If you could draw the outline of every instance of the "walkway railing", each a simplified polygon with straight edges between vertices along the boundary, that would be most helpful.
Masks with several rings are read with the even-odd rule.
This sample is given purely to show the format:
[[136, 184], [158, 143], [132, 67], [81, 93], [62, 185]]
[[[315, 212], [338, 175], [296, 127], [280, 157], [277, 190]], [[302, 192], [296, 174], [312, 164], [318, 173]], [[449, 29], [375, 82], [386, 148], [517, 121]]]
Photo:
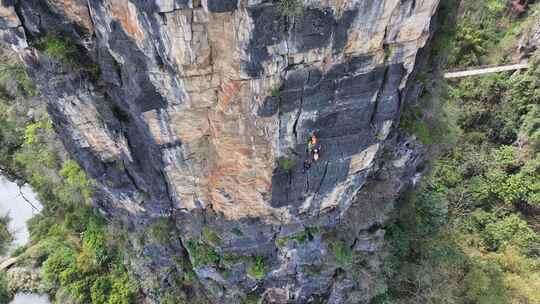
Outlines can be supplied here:
[[527, 61], [519, 63], [510, 65], [506, 65], [502, 66], [498, 65], [487, 66], [477, 67], [455, 71], [449, 71], [444, 73], [444, 78], [448, 79], [465, 77], [479, 75], [494, 73], [508, 71], [526, 69], [530, 66]]

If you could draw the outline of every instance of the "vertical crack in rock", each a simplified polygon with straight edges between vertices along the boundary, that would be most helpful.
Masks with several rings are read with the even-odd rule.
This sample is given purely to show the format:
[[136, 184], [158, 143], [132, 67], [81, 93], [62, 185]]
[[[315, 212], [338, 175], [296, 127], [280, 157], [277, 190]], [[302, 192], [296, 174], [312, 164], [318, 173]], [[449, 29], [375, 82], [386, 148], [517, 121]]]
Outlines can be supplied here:
[[370, 126], [374, 126], [374, 121], [377, 114], [380, 101], [384, 92], [385, 86], [385, 84], [387, 80], [387, 78], [389, 67], [385, 67], [384, 70], [381, 85], [377, 91], [372, 112], [369, 120]]
[[304, 83], [302, 84], [300, 96], [299, 98], [300, 102], [298, 108], [297, 114], [293, 124], [293, 132], [295, 140], [295, 145], [299, 144], [298, 143], [298, 132], [297, 128], [298, 126], [298, 122], [301, 116], [303, 107], [304, 95], [305, 87], [309, 82], [309, 78], [310, 72], [308, 72], [308, 76]]
[[315, 192], [317, 194], [319, 194], [322, 186], [327, 174], [328, 169], [329, 161], [326, 161], [325, 163], [324, 170], [322, 176], [322, 177], [316, 191], [315, 189]]
[[306, 194], [309, 193], [310, 187], [309, 179], [309, 175], [307, 171], [307, 169], [305, 174], [306, 178], [306, 185], [305, 192]]

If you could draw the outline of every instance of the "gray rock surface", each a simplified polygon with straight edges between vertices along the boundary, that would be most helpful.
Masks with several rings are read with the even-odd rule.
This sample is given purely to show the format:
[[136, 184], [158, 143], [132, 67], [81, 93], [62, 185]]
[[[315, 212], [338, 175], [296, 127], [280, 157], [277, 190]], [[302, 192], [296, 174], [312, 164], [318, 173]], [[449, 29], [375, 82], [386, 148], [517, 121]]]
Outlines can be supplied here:
[[[420, 50], [429, 42], [431, 20], [439, 0], [402, 0], [372, 1], [356, 0], [300, 1], [303, 13], [297, 16], [282, 16], [275, 1], [255, 0], [65, 0], [27, 0], [23, 1], [2, 1], [0, 8], [0, 36], [17, 49], [45, 99], [56, 130], [72, 157], [99, 183], [95, 204], [107, 218], [121, 224], [129, 232], [128, 265], [140, 284], [148, 303], [159, 303], [167, 294], [187, 303], [240, 303], [254, 297], [269, 303], [368, 303], [380, 289], [385, 222], [398, 192], [410, 183], [421, 157], [421, 149], [399, 136], [395, 129]], [[37, 48], [39, 40], [58, 35], [78, 50], [74, 59], [58, 61]], [[307, 137], [314, 131], [322, 143], [321, 159], [303, 173], [303, 162], [307, 157]], [[287, 158], [294, 165], [286, 170], [278, 163]]]

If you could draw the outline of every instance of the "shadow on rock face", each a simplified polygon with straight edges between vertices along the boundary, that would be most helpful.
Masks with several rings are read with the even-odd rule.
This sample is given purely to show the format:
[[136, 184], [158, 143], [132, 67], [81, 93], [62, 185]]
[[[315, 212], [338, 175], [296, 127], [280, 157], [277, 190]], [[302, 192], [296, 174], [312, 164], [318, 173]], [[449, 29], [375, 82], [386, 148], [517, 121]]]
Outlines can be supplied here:
[[358, 13], [358, 9], [351, 10], [344, 12], [341, 18], [336, 19], [331, 9], [306, 8], [301, 15], [296, 16], [292, 19], [281, 15], [277, 6], [260, 5], [248, 8], [248, 12], [254, 23], [254, 27], [248, 49], [250, 54], [250, 60], [243, 62], [244, 69], [250, 77], [258, 77], [264, 73], [263, 62], [271, 57], [268, 51], [268, 46], [277, 45], [286, 39], [293, 50], [300, 53], [315, 49], [320, 49], [326, 47], [333, 42], [333, 49], [334, 53], [341, 51], [345, 46], [348, 36], [348, 31]]
[[208, 9], [210, 12], [217, 13], [229, 12], [233, 11], [237, 9], [238, 1], [239, 0], [208, 0], [207, 3]]
[[[290, 206], [297, 207], [303, 204], [306, 198], [314, 194], [323, 196], [333, 190], [340, 183], [352, 178], [349, 174], [351, 157], [359, 153], [377, 142], [377, 128], [384, 120], [395, 120], [399, 112], [400, 98], [398, 88], [405, 71], [401, 64], [386, 66], [378, 66], [365, 73], [366, 68], [374, 59], [370, 57], [354, 57], [346, 62], [336, 65], [325, 73], [313, 68], [305, 68], [289, 72], [280, 89], [279, 97], [268, 96], [258, 110], [259, 115], [265, 117], [277, 115], [281, 121], [280, 137], [285, 136], [293, 124], [295, 140], [292, 156], [296, 159], [294, 168], [287, 170], [277, 168], [272, 180], [272, 207]], [[307, 139], [314, 131], [321, 142], [321, 158], [306, 171], [303, 166], [304, 160], [311, 158], [307, 150]], [[292, 121], [287, 113], [297, 113], [296, 121]]]

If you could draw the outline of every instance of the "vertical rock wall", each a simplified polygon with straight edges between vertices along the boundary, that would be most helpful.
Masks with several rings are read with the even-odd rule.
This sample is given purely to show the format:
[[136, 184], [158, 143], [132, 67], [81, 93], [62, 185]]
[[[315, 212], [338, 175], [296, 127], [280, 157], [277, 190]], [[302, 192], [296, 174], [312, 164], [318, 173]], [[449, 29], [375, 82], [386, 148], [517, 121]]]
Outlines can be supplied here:
[[[431, 20], [439, 0], [353, 0], [297, 1], [303, 14], [286, 17], [276, 1], [252, 0], [23, 0], [1, 0], [0, 25], [2, 39], [16, 48], [28, 65], [29, 72], [49, 102], [48, 107], [56, 129], [70, 153], [100, 185], [96, 205], [110, 219], [124, 224], [130, 231], [129, 263], [150, 303], [158, 303], [165, 293], [199, 302], [239, 303], [251, 295], [273, 303], [306, 303], [328, 298], [328, 303], [367, 303], [383, 283], [377, 278], [382, 258], [383, 223], [397, 193], [414, 175], [419, 152], [407, 142], [400, 140], [395, 129], [408, 84], [420, 51], [429, 40]], [[61, 36], [78, 49], [76, 62], [56, 61], [34, 47], [50, 36]], [[304, 173], [308, 137], [315, 131], [322, 144], [321, 158]], [[169, 231], [166, 242], [150, 236], [148, 230], [156, 225]], [[335, 250], [342, 245], [354, 259], [344, 263]], [[197, 279], [185, 280], [193, 267]], [[288, 168], [278, 165], [284, 158], [293, 166]], [[215, 254], [218, 259], [200, 259], [204, 256]], [[262, 268], [262, 275], [253, 272]]]

